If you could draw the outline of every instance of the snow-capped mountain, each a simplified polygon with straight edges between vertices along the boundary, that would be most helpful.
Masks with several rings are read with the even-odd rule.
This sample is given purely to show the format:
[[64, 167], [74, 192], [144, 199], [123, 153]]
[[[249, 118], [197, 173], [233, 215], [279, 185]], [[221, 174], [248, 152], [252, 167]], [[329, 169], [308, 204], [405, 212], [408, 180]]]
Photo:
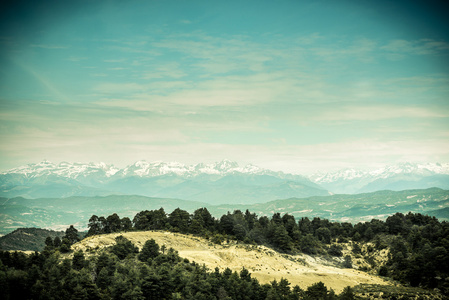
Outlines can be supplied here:
[[228, 160], [223, 160], [223, 161], [210, 164], [205, 164], [201, 163], [196, 165], [187, 165], [176, 162], [165, 162], [159, 161], [153, 162], [139, 161], [119, 171], [117, 175], [122, 176], [128, 176], [151, 177], [172, 174], [179, 175], [177, 176], [192, 177], [203, 174], [214, 175], [218, 175], [222, 176], [228, 174], [234, 173], [255, 174], [260, 174], [269, 172], [269, 171], [253, 165], [248, 165], [244, 167], [240, 167], [238, 163]]
[[28, 178], [43, 176], [54, 175], [75, 179], [79, 177], [87, 177], [100, 174], [110, 178], [112, 176], [120, 170], [114, 167], [114, 166], [103, 163], [74, 163], [62, 162], [57, 165], [47, 160], [45, 160], [36, 164], [28, 164], [28, 165], [12, 169], [6, 172], [1, 173], [1, 175], [12, 174], [21, 174]]
[[396, 190], [413, 189], [428, 188], [432, 187], [449, 188], [449, 163], [442, 164], [438, 163], [427, 163], [423, 164], [413, 163], [401, 163], [399, 164], [386, 166], [378, 169], [365, 171], [353, 169], [346, 169], [332, 173], [319, 173], [309, 176], [310, 180], [322, 186], [335, 193], [354, 193], [371, 192], [384, 189]]
[[45, 160], [39, 163], [16, 168], [0, 174], [0, 196], [10, 197], [21, 196], [29, 198], [48, 197], [65, 197], [77, 195], [88, 196], [100, 196], [114, 194], [131, 194], [219, 203], [237, 202], [241, 203], [266, 201], [285, 198], [324, 195], [330, 193], [347, 194], [362, 193], [383, 190], [423, 189], [433, 187], [449, 189], [449, 164], [420, 164], [404, 163], [367, 171], [352, 169], [348, 169], [333, 173], [318, 173], [307, 178], [303, 176], [271, 171], [250, 164], [242, 167], [235, 162], [228, 160], [207, 164], [188, 165], [176, 162], [155, 162], [139, 161], [122, 169], [103, 163], [72, 163], [64, 162], [55, 164]]
[[252, 165], [240, 166], [235, 162], [227, 160], [210, 164], [187, 165], [176, 162], [155, 162], [139, 161], [122, 169], [102, 163], [64, 163], [54, 164], [48, 161], [16, 168], [0, 174], [0, 196], [21, 196], [29, 198], [50, 197], [66, 197], [75, 195], [90, 196], [98, 196], [114, 194], [131, 194], [220, 203], [236, 202], [241, 203], [263, 201], [294, 197], [304, 197], [318, 195], [328, 195], [327, 191], [303, 176], [271, 171]]
[[108, 165], [104, 163], [73, 163], [63, 162], [55, 164], [46, 160], [36, 164], [30, 164], [1, 173], [1, 175], [14, 174], [20, 174], [28, 178], [53, 175], [74, 179], [104, 176], [106, 178], [120, 178], [136, 176], [139, 177], [154, 177], [166, 175], [174, 175], [189, 178], [195, 177], [201, 175], [211, 175], [224, 176], [232, 174], [265, 175], [275, 176], [280, 178], [297, 179], [305, 179], [306, 177], [302, 176], [273, 171], [250, 164], [241, 167], [237, 162], [226, 160], [209, 164], [200, 163], [195, 165], [188, 165], [177, 162], [161, 162], [163, 161], [148, 162], [144, 160], [138, 161], [122, 169], [119, 169], [112, 165]]

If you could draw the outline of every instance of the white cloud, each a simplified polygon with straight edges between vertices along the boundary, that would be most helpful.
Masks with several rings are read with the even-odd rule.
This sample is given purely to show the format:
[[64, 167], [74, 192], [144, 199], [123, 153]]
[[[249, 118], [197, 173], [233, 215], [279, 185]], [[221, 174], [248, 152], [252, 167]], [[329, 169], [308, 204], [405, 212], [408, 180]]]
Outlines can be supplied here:
[[346, 106], [344, 105], [339, 107], [338, 111], [325, 111], [319, 115], [318, 119], [324, 121], [343, 121], [347, 122], [356, 120], [359, 121], [376, 121], [390, 119], [394, 119], [409, 118], [413, 119], [420, 118], [449, 118], [449, 110], [433, 109], [426, 107], [419, 107], [395, 105], [391, 104], [371, 105], [360, 105]]
[[449, 49], [449, 43], [430, 39], [412, 40], [414, 41], [406, 40], [393, 40], [388, 43], [379, 49], [399, 55], [411, 54], [416, 55], [430, 55], [437, 54], [443, 52], [447, 52]]

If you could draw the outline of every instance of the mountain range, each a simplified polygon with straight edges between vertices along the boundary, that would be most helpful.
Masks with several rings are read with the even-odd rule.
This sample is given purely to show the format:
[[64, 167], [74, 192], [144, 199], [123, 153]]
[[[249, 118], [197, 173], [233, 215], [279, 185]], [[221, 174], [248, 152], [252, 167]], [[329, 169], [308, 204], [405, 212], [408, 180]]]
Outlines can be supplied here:
[[273, 171], [250, 164], [242, 167], [235, 162], [227, 160], [210, 164], [187, 165], [175, 162], [153, 162], [139, 161], [122, 169], [103, 163], [72, 163], [64, 162], [57, 164], [45, 161], [16, 168], [0, 174], [0, 196], [7, 198], [15, 197], [36, 198], [59, 198], [75, 196], [140, 195], [149, 197], [172, 198], [204, 202], [211, 204], [250, 204], [295, 197], [300, 198], [333, 194], [351, 194], [372, 192], [380, 190], [390, 190], [397, 191], [411, 189], [425, 189], [433, 187], [449, 189], [449, 164], [428, 163], [424, 164], [403, 163], [374, 170], [363, 171], [354, 169], [348, 169], [332, 173], [317, 173], [310, 176], [305, 176]]
[[60, 198], [74, 196], [103, 196], [115, 194], [120, 195], [139, 195], [151, 197], [174, 198], [204, 202], [212, 204], [227, 203], [255, 203], [269, 201], [275, 199], [293, 197], [306, 197], [316, 195], [328, 195], [328, 191], [310, 180], [304, 176], [275, 172], [252, 165], [241, 167], [235, 162], [224, 160], [218, 163], [208, 164], [186, 165], [178, 163], [153, 162], [139, 161], [122, 169], [102, 163], [66, 163], [54, 164], [48, 161], [16, 168], [0, 174], [0, 197], [11, 197], [40, 198], [45, 197]]
[[423, 164], [411, 163], [399, 163], [401, 164], [392, 165], [372, 170], [365, 171], [354, 169], [347, 169], [332, 173], [316, 173], [308, 178], [312, 181], [327, 189], [333, 193], [342, 194], [348, 194], [365, 193], [383, 190], [391, 190], [396, 191], [412, 189], [425, 189], [434, 187], [438, 187], [444, 189], [449, 189], [449, 163], [442, 164], [438, 163], [427, 163]]
[[363, 221], [372, 218], [383, 218], [396, 212], [420, 212], [448, 219], [449, 195], [449, 164], [414, 164], [406, 163], [370, 171], [361, 171], [350, 169], [334, 173], [317, 173], [309, 177], [268, 170], [252, 165], [240, 166], [235, 162], [225, 160], [212, 164], [187, 165], [175, 163], [139, 161], [122, 169], [102, 163], [66, 163], [54, 164], [48, 161], [16, 168], [0, 174], [0, 235], [22, 227], [41, 227], [62, 230], [70, 224], [84, 227], [92, 214], [105, 215], [117, 213], [121, 216], [133, 217], [140, 210], [164, 208], [168, 212], [178, 207], [191, 212], [200, 207], [207, 207], [216, 217], [236, 209], [244, 210], [249, 209], [261, 215], [271, 215], [276, 212], [292, 214], [296, 217], [320, 217], [341, 221]]

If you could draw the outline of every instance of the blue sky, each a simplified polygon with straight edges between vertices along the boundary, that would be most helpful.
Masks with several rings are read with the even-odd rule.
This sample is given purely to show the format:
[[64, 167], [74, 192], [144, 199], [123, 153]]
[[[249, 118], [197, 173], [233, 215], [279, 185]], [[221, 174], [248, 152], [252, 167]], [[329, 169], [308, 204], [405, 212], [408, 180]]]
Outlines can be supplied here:
[[448, 7], [439, 1], [97, 1], [21, 1], [1, 7], [0, 41], [0, 171], [44, 159], [54, 161], [102, 161], [121, 166], [143, 159], [191, 163], [219, 161], [224, 158], [287, 172], [306, 173], [351, 167], [364, 168], [400, 162], [449, 162], [449, 27], [444, 15]]

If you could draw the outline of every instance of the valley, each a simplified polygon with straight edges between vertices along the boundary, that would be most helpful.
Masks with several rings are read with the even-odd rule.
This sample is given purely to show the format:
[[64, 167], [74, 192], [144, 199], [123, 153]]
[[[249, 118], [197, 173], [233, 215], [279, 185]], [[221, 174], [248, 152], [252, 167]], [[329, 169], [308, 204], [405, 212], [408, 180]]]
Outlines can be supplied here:
[[158, 209], [162, 207], [168, 212], [178, 207], [191, 213], [198, 208], [206, 207], [213, 216], [217, 217], [235, 210], [250, 210], [261, 216], [270, 216], [276, 213], [289, 214], [298, 219], [304, 217], [314, 218], [318, 217], [341, 222], [353, 222], [368, 221], [374, 218], [384, 220], [389, 216], [397, 212], [405, 213], [412, 212], [437, 216], [441, 220], [449, 220], [449, 191], [436, 188], [421, 190], [391, 191], [380, 191], [372, 193], [358, 194], [318, 196], [305, 198], [293, 198], [254, 204], [229, 204], [213, 205], [208, 203], [166, 198], [159, 198], [131, 195], [117, 195], [89, 197], [48, 198], [28, 199], [20, 197], [16, 198], [0, 198], [0, 234], [6, 234], [17, 228], [26, 227], [38, 227], [56, 230], [63, 230], [72, 224], [81, 230], [87, 230], [86, 224], [92, 215], [107, 215], [116, 213], [123, 217], [128, 217], [132, 220], [139, 211]]

